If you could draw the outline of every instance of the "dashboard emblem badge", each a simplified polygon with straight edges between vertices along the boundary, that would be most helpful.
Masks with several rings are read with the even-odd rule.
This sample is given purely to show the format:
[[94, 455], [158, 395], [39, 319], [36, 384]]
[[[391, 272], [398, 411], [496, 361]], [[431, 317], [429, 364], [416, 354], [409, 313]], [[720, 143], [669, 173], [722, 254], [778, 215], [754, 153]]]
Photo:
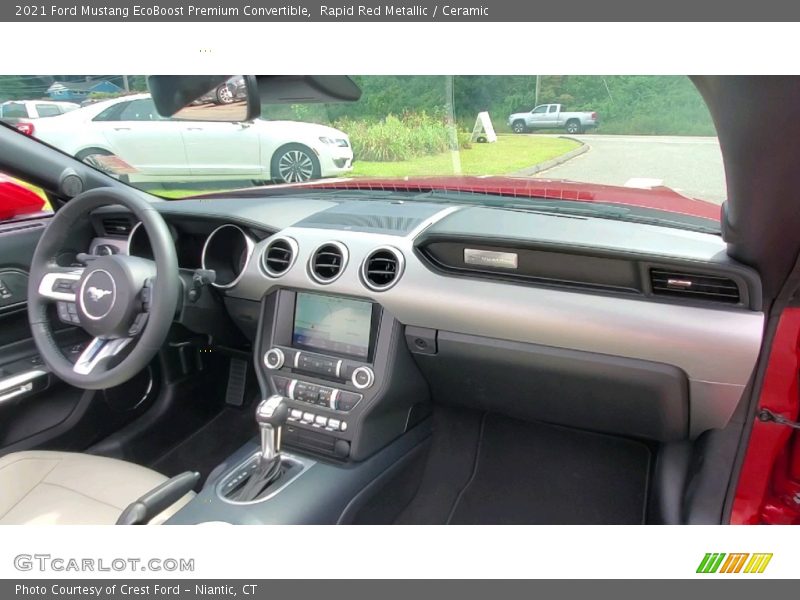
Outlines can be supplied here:
[[106, 296], [111, 294], [112, 292], [111, 290], [107, 290], [99, 288], [92, 286], [87, 289], [89, 296], [92, 300], [96, 302]]
[[492, 267], [507, 269], [518, 269], [518, 256], [516, 253], [464, 248], [464, 262], [467, 264]]

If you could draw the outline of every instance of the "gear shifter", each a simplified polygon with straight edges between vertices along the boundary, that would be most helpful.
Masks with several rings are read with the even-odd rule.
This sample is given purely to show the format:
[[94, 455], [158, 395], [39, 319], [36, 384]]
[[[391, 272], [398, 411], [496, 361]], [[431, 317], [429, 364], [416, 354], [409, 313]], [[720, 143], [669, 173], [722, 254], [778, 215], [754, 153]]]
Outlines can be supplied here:
[[261, 439], [261, 462], [270, 461], [280, 454], [282, 427], [288, 418], [289, 408], [283, 396], [274, 395], [269, 398], [260, 402], [256, 410], [256, 421], [259, 426]]
[[236, 496], [237, 500], [244, 502], [256, 500], [268, 486], [278, 480], [283, 472], [280, 450], [282, 428], [288, 417], [289, 411], [285, 397], [278, 395], [274, 395], [258, 403], [255, 415], [260, 430], [261, 448], [258, 464]]

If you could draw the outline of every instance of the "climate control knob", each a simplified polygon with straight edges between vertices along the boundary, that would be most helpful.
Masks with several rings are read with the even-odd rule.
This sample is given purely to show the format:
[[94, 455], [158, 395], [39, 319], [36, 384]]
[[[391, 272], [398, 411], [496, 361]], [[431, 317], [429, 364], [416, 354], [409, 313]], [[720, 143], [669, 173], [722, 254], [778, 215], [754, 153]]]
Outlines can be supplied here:
[[285, 357], [283, 351], [278, 348], [272, 348], [265, 353], [263, 361], [266, 368], [272, 370], [280, 369], [284, 364]]
[[351, 377], [351, 381], [354, 386], [359, 389], [365, 389], [372, 386], [375, 378], [374, 373], [369, 367], [361, 366], [354, 370]]

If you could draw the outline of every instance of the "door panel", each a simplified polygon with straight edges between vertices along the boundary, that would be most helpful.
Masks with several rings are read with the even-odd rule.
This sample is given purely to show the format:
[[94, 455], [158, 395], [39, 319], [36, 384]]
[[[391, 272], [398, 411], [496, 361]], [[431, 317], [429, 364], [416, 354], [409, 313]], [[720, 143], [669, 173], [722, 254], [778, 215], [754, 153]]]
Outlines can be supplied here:
[[[35, 247], [50, 217], [44, 216], [38, 219], [0, 223], [0, 454], [3, 448], [58, 425], [73, 411], [80, 396], [80, 389], [70, 394], [65, 385], [53, 378], [43, 364], [31, 339], [26, 310], [28, 270]], [[65, 345], [80, 341], [77, 330], [62, 328], [56, 332], [57, 340]]]
[[547, 114], [547, 106], [539, 106], [534, 109], [530, 114], [528, 118], [528, 123], [529, 127], [536, 128], [546, 128], [547, 126], [548, 115]]
[[113, 153], [145, 175], [156, 176], [189, 175], [180, 122], [162, 118], [156, 111], [151, 99], [139, 99], [127, 103], [120, 112], [116, 120], [107, 120], [93, 121], [91, 126], [100, 129]]
[[258, 176], [261, 172], [259, 135], [254, 126], [244, 123], [210, 122], [182, 122], [188, 166], [192, 174], [198, 176], [218, 176], [239, 175]]
[[[129, 384], [100, 392], [87, 391], [70, 386], [53, 376], [42, 360], [31, 337], [27, 313], [27, 282], [30, 263], [37, 243], [49, 221], [50, 214], [38, 218], [0, 223], [0, 455], [13, 451], [37, 448], [81, 451], [140, 414], [147, 404], [141, 401], [142, 394], [129, 400], [126, 395]], [[56, 341], [66, 356], [75, 360], [90, 338], [82, 329], [62, 324], [54, 315], [50, 320]], [[153, 375], [148, 368], [142, 375], [149, 378]]]

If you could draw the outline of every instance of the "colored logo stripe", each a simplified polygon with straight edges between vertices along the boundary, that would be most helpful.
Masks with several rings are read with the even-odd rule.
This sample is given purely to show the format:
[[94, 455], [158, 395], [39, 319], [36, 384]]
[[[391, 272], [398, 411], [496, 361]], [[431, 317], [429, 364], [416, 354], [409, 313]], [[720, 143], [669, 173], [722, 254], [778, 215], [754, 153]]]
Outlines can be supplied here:
[[759, 554], [753, 554], [744, 571], [746, 573], [763, 573], [770, 561], [773, 555], [772, 553], [763, 553]]
[[715, 573], [734, 574], [743, 572], [746, 573], [763, 573], [773, 556], [773, 553], [757, 553], [753, 554], [745, 553], [706, 553], [696, 571], [698, 573]]
[[706, 553], [703, 559], [697, 569], [696, 573], [716, 573], [726, 554], [724, 553]]
[[723, 564], [720, 570], [721, 573], [739, 573], [744, 565], [749, 555], [748, 553], [733, 553], [728, 555], [728, 557]]

